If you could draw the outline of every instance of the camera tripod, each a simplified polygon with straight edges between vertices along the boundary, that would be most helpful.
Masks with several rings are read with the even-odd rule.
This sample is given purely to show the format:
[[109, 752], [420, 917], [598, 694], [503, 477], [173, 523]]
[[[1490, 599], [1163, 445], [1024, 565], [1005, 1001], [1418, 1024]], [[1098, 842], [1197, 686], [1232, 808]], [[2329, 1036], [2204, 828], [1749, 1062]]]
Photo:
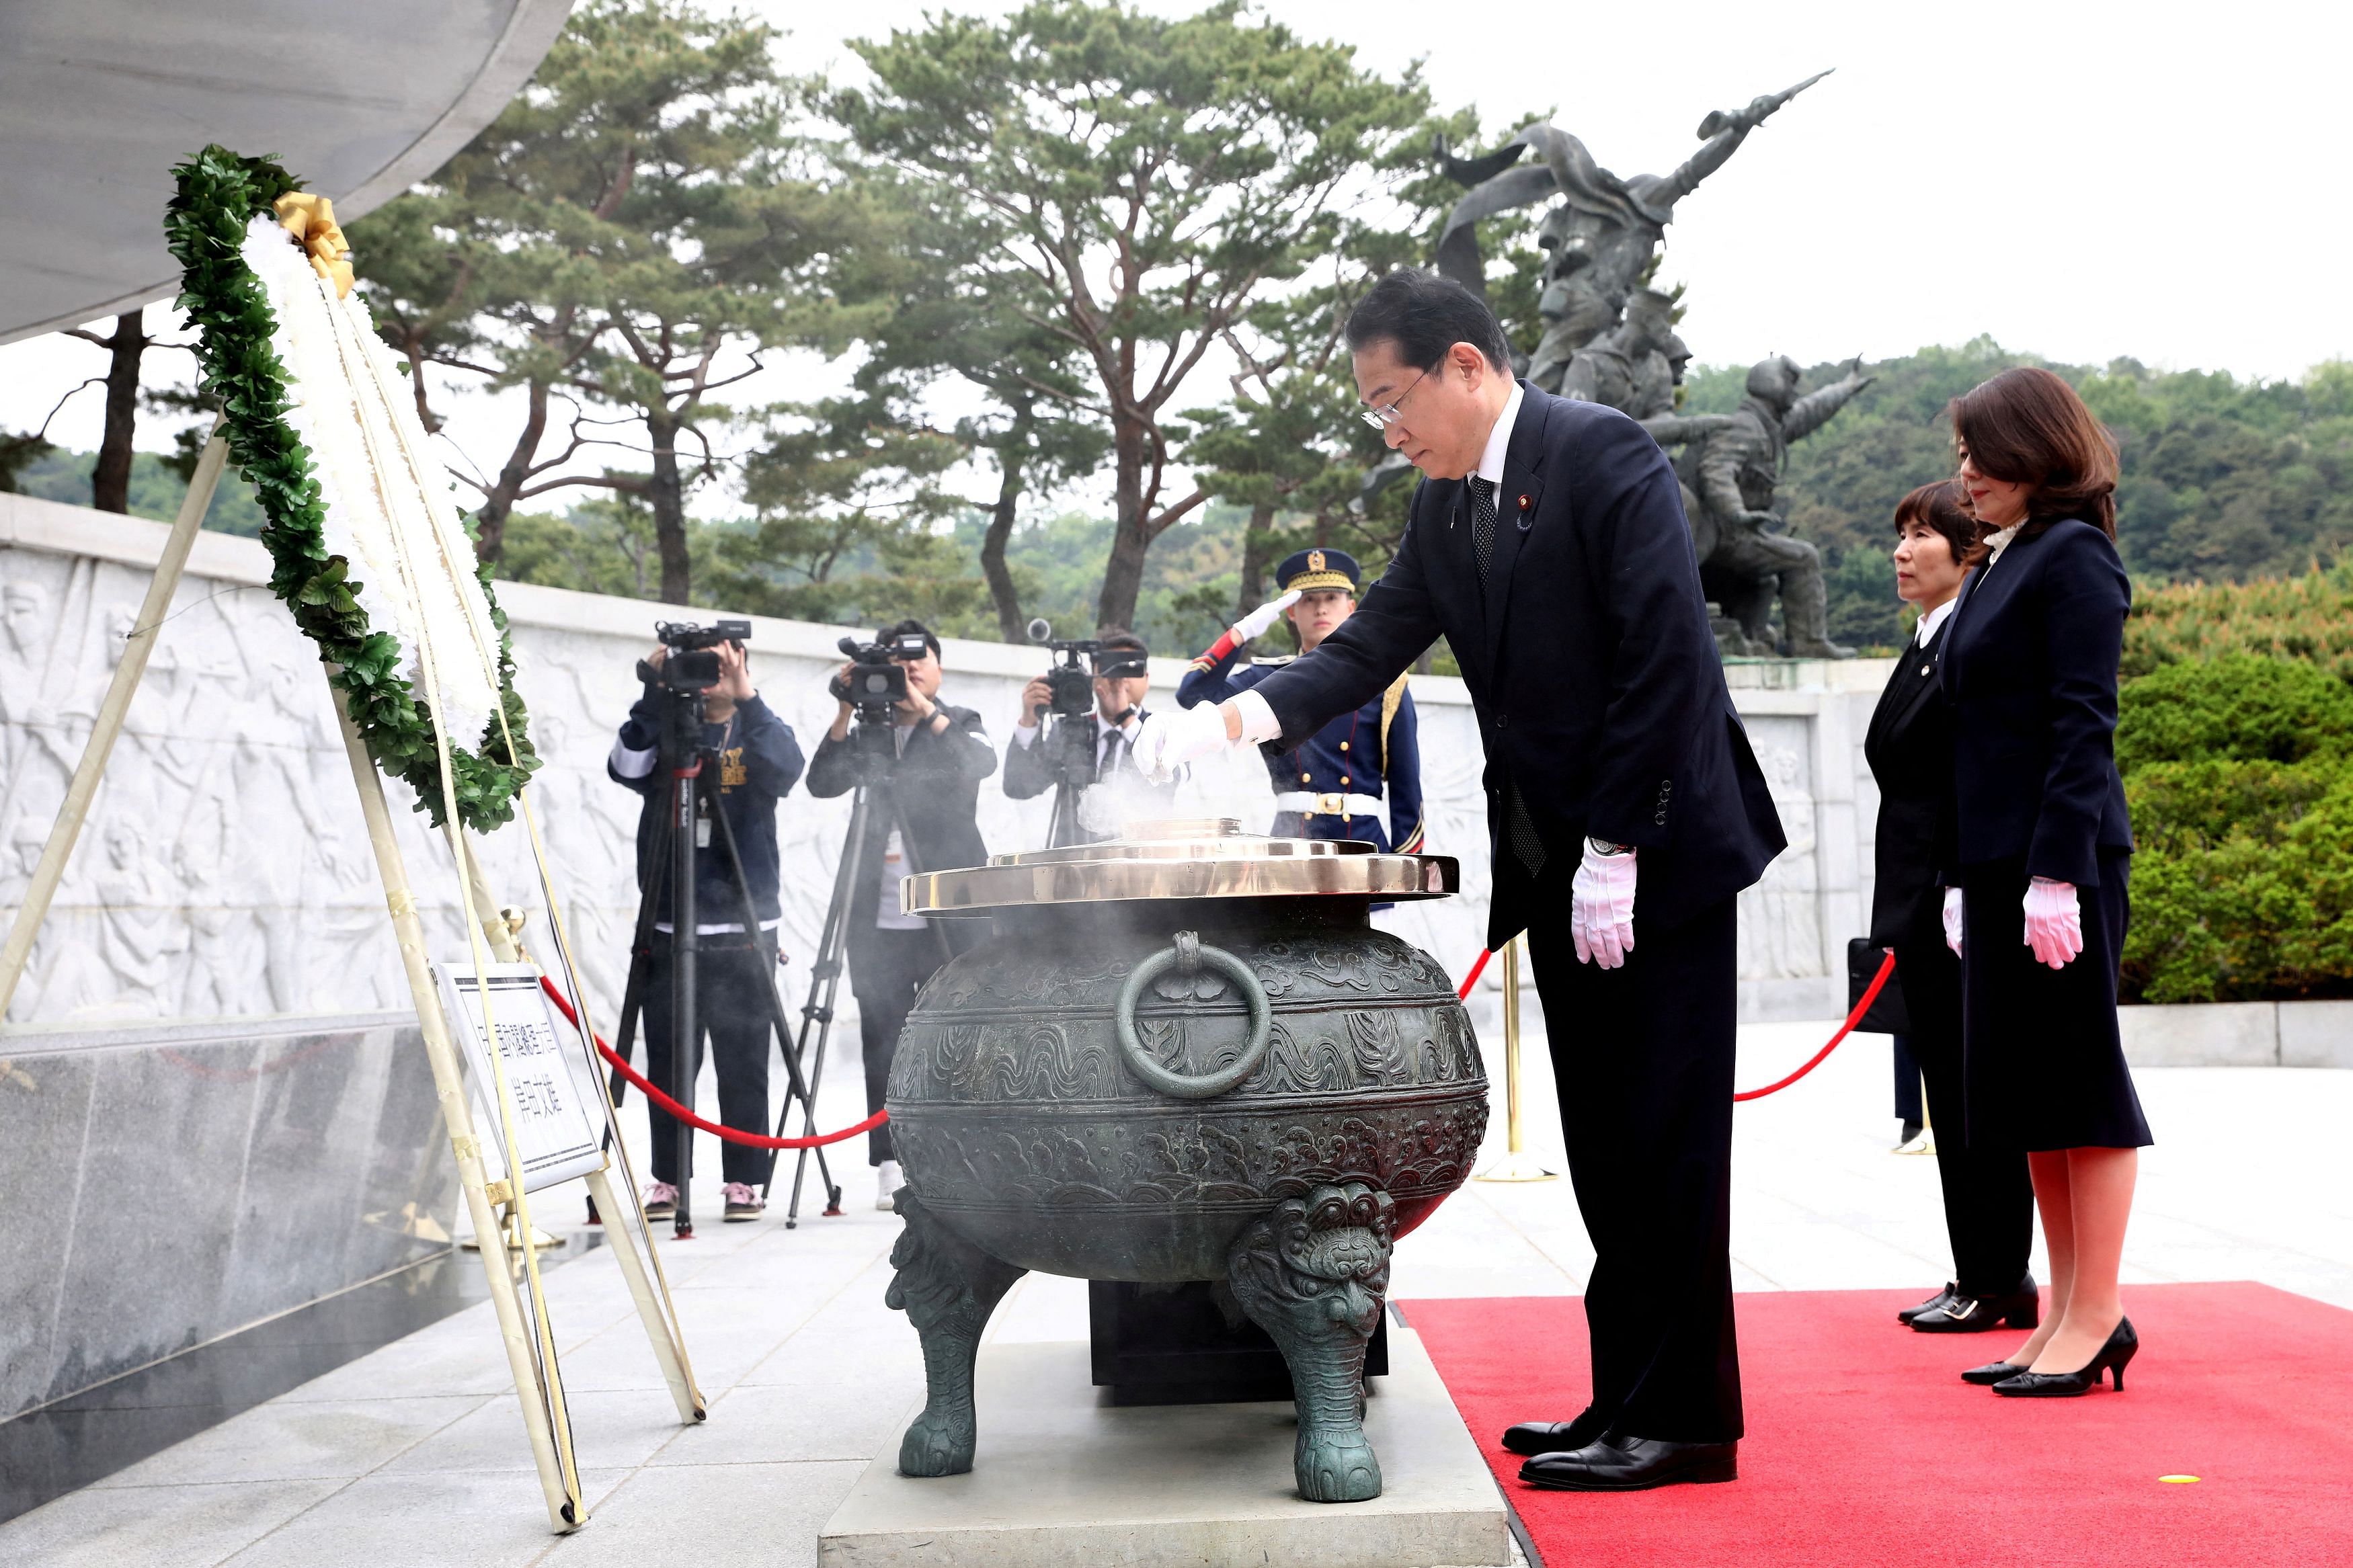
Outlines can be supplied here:
[[[670, 830], [660, 837], [641, 892], [616, 1049], [625, 1061], [631, 1054], [653, 955], [658, 890], [669, 875], [672, 906], [672, 1097], [691, 1110], [701, 1049], [697, 964], [703, 938], [698, 929], [697, 858], [707, 835], [715, 835], [725, 858], [745, 936], [756, 952], [762, 951], [761, 928], [728, 816], [700, 786], [706, 764], [717, 763], [717, 751], [702, 742], [703, 698], [664, 689], [657, 765], [671, 777], [665, 814]], [[774, 963], [764, 965], [763, 987], [787, 1076], [786, 1111], [797, 1098], [809, 1112], [813, 1131], [813, 1087], [806, 1081], [782, 999], [777, 991]], [[682, 1240], [694, 1235], [691, 1210], [692, 1135], [683, 1124], [678, 1130], [675, 1236]], [[839, 1194], [819, 1149], [818, 1154], [830, 1214], [839, 1214]], [[608, 1090], [617, 1108], [625, 1093], [625, 1080], [616, 1069]]]
[[[809, 1093], [803, 1098], [806, 1133], [816, 1132], [813, 1097], [822, 1081], [841, 976], [847, 960], [851, 909], [864, 871], [866, 842], [877, 786], [885, 783], [899, 754], [892, 704], [862, 701], [856, 704], [850, 736], [855, 780], [850, 817], [817, 952], [811, 963], [809, 989], [791, 1056], [808, 1061], [813, 1030], [815, 1051]], [[795, 1226], [808, 1156], [816, 1152], [830, 1201], [827, 1213], [839, 1213], [839, 1188], [830, 1183], [822, 1150], [800, 1150], [786, 1215], [786, 1227]], [[893, 823], [910, 871], [919, 874], [923, 870], [902, 809], [893, 795], [891, 805]], [[935, 921], [927, 922], [945, 958], [954, 956], [944, 929]], [[785, 1137], [793, 1110], [788, 1100], [778, 1121], [777, 1136]], [[764, 1198], [776, 1182], [773, 1166]]]
[[1097, 782], [1096, 738], [1091, 695], [1087, 710], [1075, 716], [1058, 712], [1052, 729], [1041, 742], [1049, 747], [1057, 781], [1048, 846], [1058, 848], [1085, 843], [1087, 837], [1079, 821], [1079, 804], [1086, 790]]

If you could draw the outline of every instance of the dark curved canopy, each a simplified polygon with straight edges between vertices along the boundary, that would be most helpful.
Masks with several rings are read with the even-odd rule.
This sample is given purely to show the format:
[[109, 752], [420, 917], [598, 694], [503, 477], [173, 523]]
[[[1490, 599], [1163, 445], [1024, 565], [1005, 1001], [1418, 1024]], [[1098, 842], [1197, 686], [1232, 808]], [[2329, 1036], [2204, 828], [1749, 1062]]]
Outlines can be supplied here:
[[565, 23], [572, 0], [367, 0], [362, 4], [291, 0], [18, 0], [0, 6], [0, 343], [108, 316], [174, 293], [177, 269], [164, 246], [161, 223], [174, 164], [212, 141], [246, 153], [270, 153], [336, 203], [338, 218], [356, 217], [436, 169], [494, 117], [527, 80]]

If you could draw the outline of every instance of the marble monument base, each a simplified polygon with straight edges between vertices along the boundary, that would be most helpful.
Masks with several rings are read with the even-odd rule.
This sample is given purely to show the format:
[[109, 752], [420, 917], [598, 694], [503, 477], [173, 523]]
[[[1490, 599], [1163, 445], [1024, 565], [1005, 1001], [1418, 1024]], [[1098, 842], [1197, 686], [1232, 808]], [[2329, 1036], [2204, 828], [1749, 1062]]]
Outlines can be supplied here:
[[1381, 1460], [1385, 1494], [1368, 1503], [1315, 1504], [1295, 1496], [1292, 1457], [1296, 1420], [1288, 1403], [1115, 1407], [1091, 1384], [1087, 1342], [996, 1343], [981, 1350], [976, 1376], [980, 1444], [972, 1473], [916, 1480], [896, 1473], [896, 1432], [820, 1531], [819, 1563], [862, 1568], [1207, 1568], [1211, 1564], [1276, 1563], [1290, 1568], [1488, 1568], [1517, 1561], [1502, 1499], [1418, 1336], [1391, 1319], [1389, 1375], [1374, 1380], [1364, 1426]]

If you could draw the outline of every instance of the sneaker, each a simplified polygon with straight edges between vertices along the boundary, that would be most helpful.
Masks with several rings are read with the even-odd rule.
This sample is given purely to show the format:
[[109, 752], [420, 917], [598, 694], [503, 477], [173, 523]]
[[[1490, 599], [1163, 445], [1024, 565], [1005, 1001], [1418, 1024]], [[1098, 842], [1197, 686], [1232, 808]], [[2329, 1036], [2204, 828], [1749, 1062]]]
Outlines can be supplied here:
[[877, 1167], [878, 1185], [877, 1209], [885, 1212], [894, 1212], [894, 1194], [906, 1184], [899, 1162], [886, 1160]]
[[644, 1215], [648, 1220], [674, 1218], [679, 1191], [675, 1185], [665, 1182], [655, 1181], [649, 1184], [644, 1192]]
[[751, 1185], [742, 1183], [725, 1183], [722, 1190], [725, 1204], [723, 1218], [726, 1223], [737, 1223], [759, 1220], [764, 1215], [765, 1202]]

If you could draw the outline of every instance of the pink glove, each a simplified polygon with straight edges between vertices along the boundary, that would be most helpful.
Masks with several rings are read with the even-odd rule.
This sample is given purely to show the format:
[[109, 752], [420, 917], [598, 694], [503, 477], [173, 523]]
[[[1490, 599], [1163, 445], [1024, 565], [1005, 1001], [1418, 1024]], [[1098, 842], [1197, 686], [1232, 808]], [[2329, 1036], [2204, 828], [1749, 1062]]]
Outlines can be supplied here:
[[1949, 948], [1957, 957], [1962, 956], [1964, 922], [1964, 894], [1959, 887], [1948, 887], [1944, 889], [1942, 910], [1942, 922], [1945, 938]]
[[1595, 962], [1603, 969], [1620, 968], [1635, 943], [1631, 924], [1636, 889], [1636, 854], [1631, 849], [1618, 855], [1602, 855], [1588, 843], [1571, 886], [1571, 935], [1579, 963]]
[[2084, 944], [2077, 889], [2071, 883], [2037, 877], [2032, 879], [2022, 900], [2024, 914], [2024, 942], [2031, 947], [2037, 961], [2057, 970], [2081, 953]]

